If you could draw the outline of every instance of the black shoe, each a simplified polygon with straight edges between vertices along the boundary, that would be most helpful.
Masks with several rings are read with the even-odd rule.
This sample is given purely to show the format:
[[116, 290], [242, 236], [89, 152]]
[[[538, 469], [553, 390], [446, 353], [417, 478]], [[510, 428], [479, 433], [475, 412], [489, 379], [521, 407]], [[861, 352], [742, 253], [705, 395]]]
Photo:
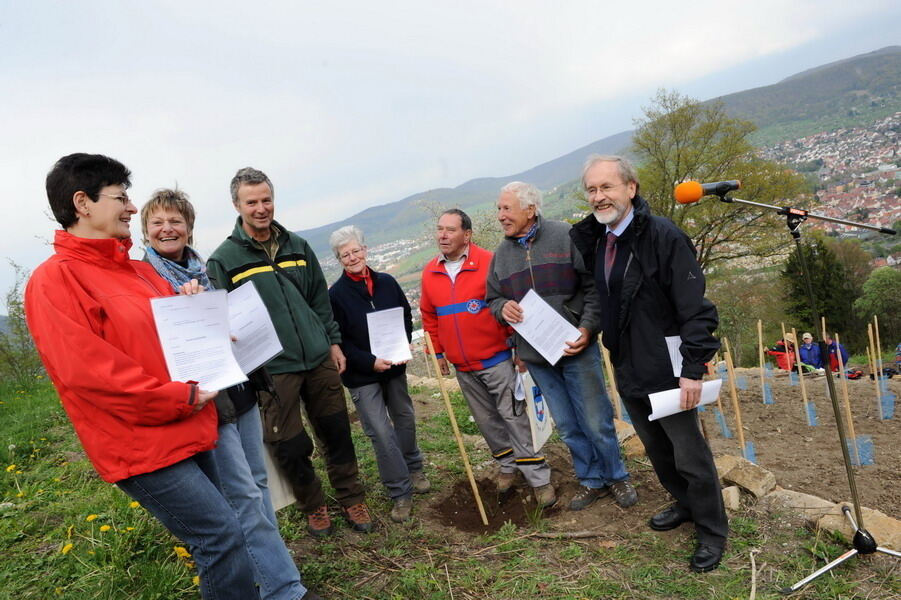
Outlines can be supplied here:
[[658, 513], [651, 517], [649, 521], [649, 525], [653, 530], [660, 531], [667, 531], [675, 528], [686, 522], [692, 521], [691, 517], [681, 511], [674, 505]]
[[723, 549], [718, 547], [712, 546], [705, 544], [698, 544], [694, 554], [690, 562], [690, 569], [695, 572], [699, 573], [708, 572], [718, 567], [722, 557]]

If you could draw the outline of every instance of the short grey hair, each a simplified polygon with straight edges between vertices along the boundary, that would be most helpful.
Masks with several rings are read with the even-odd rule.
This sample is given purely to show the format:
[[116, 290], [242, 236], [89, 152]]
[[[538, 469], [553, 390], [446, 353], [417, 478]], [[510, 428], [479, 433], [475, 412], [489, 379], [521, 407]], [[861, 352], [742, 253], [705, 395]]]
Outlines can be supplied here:
[[364, 241], [364, 234], [359, 228], [353, 225], [348, 225], [337, 230], [332, 233], [329, 238], [329, 244], [336, 258], [339, 258], [339, 249], [349, 243], [356, 241], [361, 246], [365, 246]]
[[639, 184], [637, 171], [633, 164], [627, 158], [617, 155], [608, 155], [592, 154], [587, 159], [583, 167], [582, 174], [582, 184], [585, 188], [585, 178], [588, 171], [596, 164], [600, 162], [612, 162], [617, 164], [619, 174], [624, 183], [634, 182], [637, 186]]
[[231, 181], [230, 186], [230, 190], [233, 203], [238, 204], [238, 190], [242, 184], [257, 185], [265, 182], [269, 187], [274, 200], [274, 188], [271, 181], [265, 173], [252, 167], [247, 167], [239, 169]]
[[520, 208], [525, 209], [531, 206], [535, 206], [536, 210], [536, 214], [541, 214], [542, 195], [539, 189], [535, 186], [528, 183], [518, 181], [514, 181], [507, 184], [501, 188], [501, 193], [513, 193], [520, 201]]

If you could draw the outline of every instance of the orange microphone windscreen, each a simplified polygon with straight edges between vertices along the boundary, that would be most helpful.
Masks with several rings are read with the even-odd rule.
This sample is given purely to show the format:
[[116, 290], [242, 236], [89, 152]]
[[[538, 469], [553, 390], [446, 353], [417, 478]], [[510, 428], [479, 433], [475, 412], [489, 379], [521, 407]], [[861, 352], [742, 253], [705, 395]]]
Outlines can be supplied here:
[[674, 192], [674, 197], [677, 202], [681, 204], [689, 204], [699, 201], [705, 194], [702, 186], [699, 182], [693, 181], [687, 181], [676, 185]]

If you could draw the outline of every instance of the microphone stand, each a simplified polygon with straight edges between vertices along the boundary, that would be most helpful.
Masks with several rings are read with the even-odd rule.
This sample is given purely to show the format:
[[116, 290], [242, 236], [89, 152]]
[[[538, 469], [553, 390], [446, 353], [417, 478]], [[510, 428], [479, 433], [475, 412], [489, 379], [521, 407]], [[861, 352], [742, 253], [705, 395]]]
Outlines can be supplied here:
[[[831, 368], [826, 378], [828, 391], [833, 407], [847, 477], [851, 493], [856, 520], [851, 515], [851, 511], [847, 505], [842, 505], [842, 511], [855, 531], [852, 542], [852, 547], [839, 557], [793, 585], [779, 590], [783, 595], [794, 593], [810, 582], [857, 554], [865, 555], [880, 552], [901, 559], [901, 553], [878, 545], [874, 538], [865, 528], [855, 477], [850, 458], [842, 413], [840, 407]], [[717, 195], [721, 201], [728, 203], [738, 203], [770, 210], [787, 217], [787, 226], [794, 240], [798, 254], [805, 283], [807, 298], [811, 309], [815, 324], [822, 323], [817, 308], [811, 277], [801, 243], [800, 225], [809, 218], [813, 218], [854, 227], [873, 230], [888, 235], [895, 235], [897, 231], [888, 228], [859, 223], [812, 213], [803, 209], [776, 206], [729, 197], [727, 192]], [[821, 356], [828, 358], [829, 350], [821, 334], [819, 344]]]

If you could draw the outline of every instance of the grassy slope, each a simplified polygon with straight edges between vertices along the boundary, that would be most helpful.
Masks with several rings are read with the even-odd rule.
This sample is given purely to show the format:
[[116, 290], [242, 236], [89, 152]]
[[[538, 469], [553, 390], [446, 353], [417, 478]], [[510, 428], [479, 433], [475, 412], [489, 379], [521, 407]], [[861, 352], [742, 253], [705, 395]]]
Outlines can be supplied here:
[[[566, 600], [601, 597], [614, 599], [745, 598], [750, 585], [749, 550], [760, 549], [758, 598], [777, 599], [775, 588], [795, 581], [843, 550], [834, 540], [816, 539], [807, 530], [782, 526], [745, 508], [732, 518], [730, 547], [723, 567], [712, 574], [697, 576], [684, 569], [685, 548], [674, 554], [671, 542], [652, 532], [624, 533], [619, 539], [551, 540], [528, 537], [546, 526], [538, 514], [532, 527], [524, 530], [508, 525], [488, 536], [447, 536], [424, 520], [409, 528], [390, 524], [382, 517], [376, 533], [364, 537], [344, 531], [325, 542], [311, 542], [304, 534], [302, 516], [291, 507], [280, 513], [283, 535], [301, 562], [306, 583], [330, 599], [428, 600], [465, 599], [495, 600], [528, 598]], [[175, 555], [176, 541], [140, 508], [131, 508], [127, 496], [99, 480], [82, 454], [52, 389], [41, 380], [29, 389], [0, 388], [0, 444], [8, 450], [0, 477], [3, 500], [0, 512], [0, 543], [5, 550], [0, 561], [0, 598], [182, 599], [199, 597], [188, 561]], [[897, 575], [881, 566], [865, 567], [854, 561], [794, 596], [802, 599], [891, 598], [901, 593]], [[439, 411], [420, 419], [420, 437], [438, 498], [463, 477], [446, 415]], [[353, 430], [365, 483], [371, 492], [380, 487], [371, 450], [357, 423]], [[454, 394], [455, 411], [465, 433], [476, 434], [459, 394]], [[370, 493], [370, 502], [376, 515], [386, 515], [389, 503], [377, 493]], [[473, 464], [490, 459], [484, 451], [470, 449]], [[431, 390], [413, 390], [414, 397], [434, 403]], [[632, 463], [630, 469], [647, 469], [647, 465]], [[60, 552], [68, 543], [74, 544], [67, 554]]]

